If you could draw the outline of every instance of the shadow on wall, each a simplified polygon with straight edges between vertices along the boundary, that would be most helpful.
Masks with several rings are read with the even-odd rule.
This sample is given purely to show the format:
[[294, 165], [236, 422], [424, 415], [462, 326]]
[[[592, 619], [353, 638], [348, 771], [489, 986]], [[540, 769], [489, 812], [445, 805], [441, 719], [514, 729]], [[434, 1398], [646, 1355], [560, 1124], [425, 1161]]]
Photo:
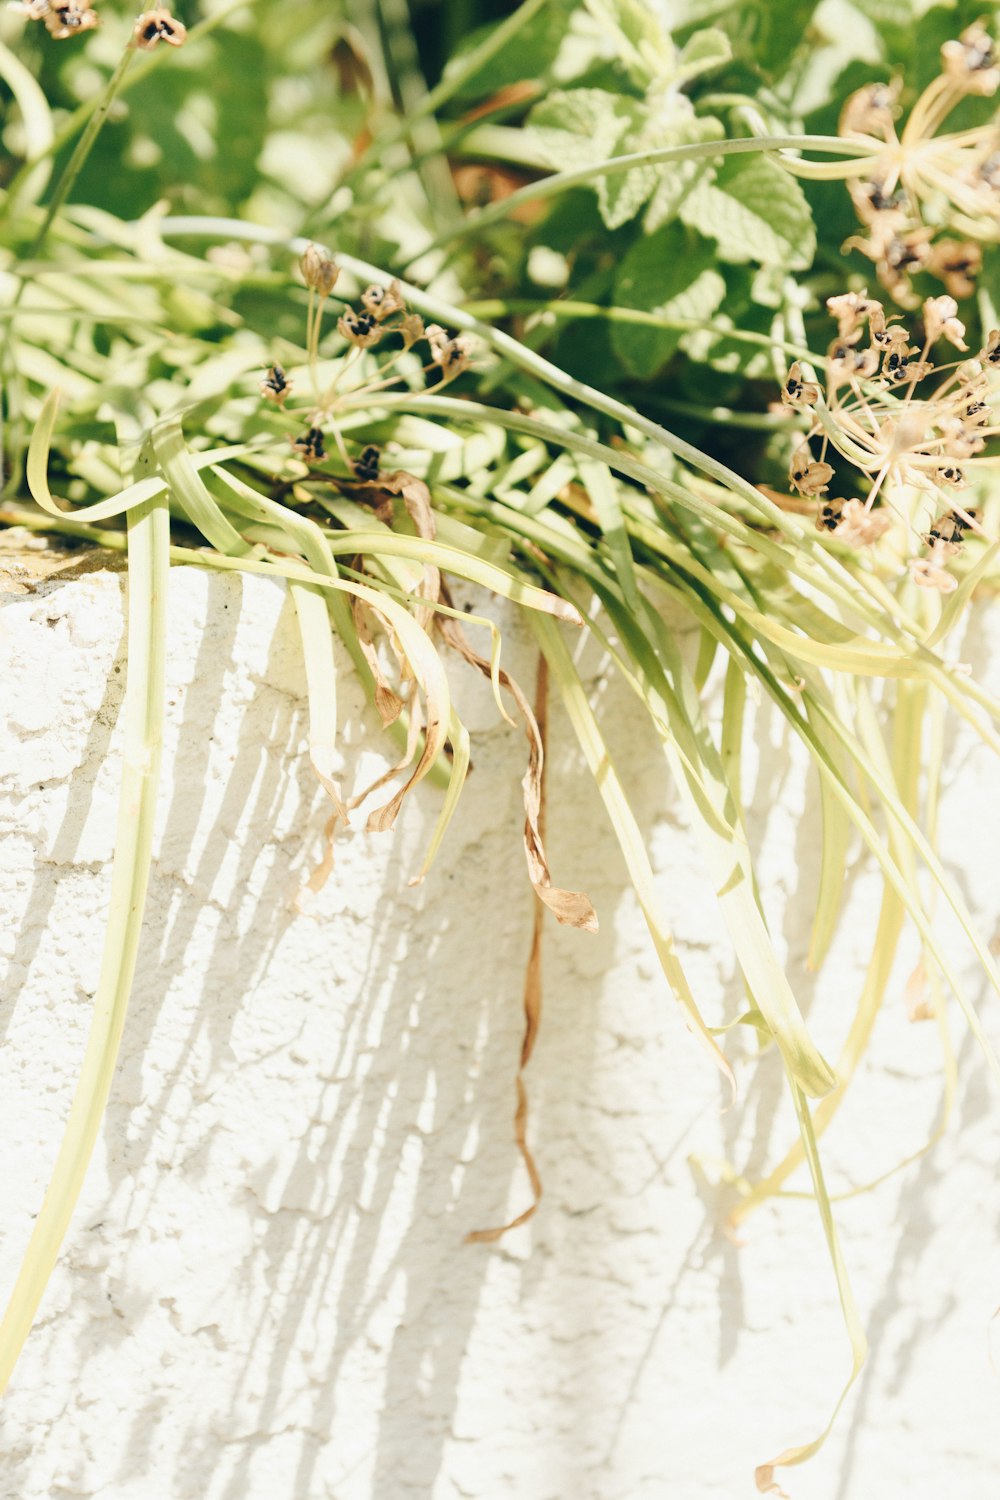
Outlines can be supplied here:
[[[184, 658], [161, 844], [122, 1059], [105, 1125], [106, 1180], [95, 1178], [67, 1246], [62, 1276], [73, 1296], [28, 1344], [29, 1396], [47, 1359], [62, 1372], [40, 1422], [55, 1448], [86, 1448], [103, 1422], [115, 1427], [98, 1475], [78, 1474], [76, 1493], [119, 1500], [145, 1481], [182, 1500], [430, 1497], [461, 1484], [461, 1447], [476, 1452], [482, 1500], [502, 1494], [502, 1427], [519, 1411], [519, 1442], [540, 1471], [530, 1495], [608, 1497], [634, 1405], [649, 1382], [665, 1385], [664, 1329], [671, 1320], [670, 1348], [704, 1336], [706, 1296], [718, 1329], [711, 1370], [737, 1363], [747, 1323], [739, 1251], [720, 1229], [732, 1197], [683, 1165], [696, 1127], [713, 1124], [722, 1153], [756, 1178], [788, 1141], [774, 1056], [741, 1077], [741, 1101], [719, 1117], [723, 1094], [684, 1032], [662, 983], [649, 983], [649, 946], [595, 794], [554, 711], [550, 850], [555, 879], [589, 890], [603, 923], [597, 938], [548, 927], [543, 1033], [530, 1071], [531, 1129], [547, 1192], [533, 1225], [490, 1249], [462, 1244], [467, 1231], [503, 1221], [529, 1200], [510, 1125], [531, 907], [520, 843], [521, 734], [497, 723], [472, 738], [475, 770], [437, 866], [419, 892], [407, 888], [438, 806], [434, 792], [407, 804], [393, 838], [346, 837], [314, 918], [293, 917], [289, 902], [314, 858], [324, 809], [302, 750], [307, 729], [292, 612], [248, 580], [212, 580], [210, 625]], [[774, 816], [790, 819], [779, 926], [798, 978], [814, 899], [819, 815], [766, 711], [757, 715], [752, 841], [764, 840]], [[667, 830], [674, 867], [662, 873], [683, 945], [686, 900], [706, 904], [654, 743], [631, 737], [626, 689], [604, 684], [605, 705], [624, 727], [621, 754], [642, 828]], [[365, 783], [384, 742], [351, 677], [344, 678], [342, 713], [346, 784]], [[117, 692], [109, 689], [56, 840], [71, 861], [89, 810], [91, 761], [106, 755]], [[10, 1401], [11, 1462], [39, 1495], [30, 1422], [15, 1388]], [[39, 869], [22, 963], [30, 974], [54, 897], [51, 871]], [[745, 997], [710, 920], [700, 936], [702, 955], [726, 976], [724, 1015], [739, 1015]], [[513, 635], [514, 673], [530, 684], [533, 653]], [[874, 1307], [873, 1331], [899, 1312], [887, 1289]], [[68, 1392], [96, 1393], [64, 1416]], [[808, 1012], [816, 981], [808, 977], [797, 993]], [[924, 1165], [907, 1192], [920, 1195]]]

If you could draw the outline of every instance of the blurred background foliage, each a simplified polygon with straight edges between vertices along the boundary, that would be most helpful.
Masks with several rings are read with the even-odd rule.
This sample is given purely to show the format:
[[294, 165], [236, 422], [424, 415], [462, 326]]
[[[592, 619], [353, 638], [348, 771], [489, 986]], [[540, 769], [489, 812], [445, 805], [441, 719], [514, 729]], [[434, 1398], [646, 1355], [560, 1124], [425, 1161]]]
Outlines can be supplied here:
[[[235, 216], [314, 236], [399, 272], [468, 209], [494, 203], [555, 166], [585, 165], [607, 155], [723, 134], [748, 134], [746, 107], [760, 109], [774, 130], [835, 133], [842, 99], [867, 80], [900, 78], [905, 109], [937, 69], [940, 43], [982, 14], [981, 0], [927, 6], [915, 0], [663, 0], [640, 8], [661, 25], [659, 71], [637, 64], [602, 38], [601, 6], [548, 0], [482, 68], [459, 80], [464, 58], [516, 9], [504, 0], [288, 0], [280, 6], [232, 5], [216, 30], [163, 59], [117, 100], [72, 196], [128, 221], [154, 210]], [[841, 183], [797, 183], [762, 158], [735, 158], [723, 165], [692, 172], [679, 193], [676, 175], [650, 168], [520, 208], [487, 230], [457, 237], [435, 272], [453, 298], [523, 304], [494, 316], [584, 379], [599, 370], [602, 385], [765, 481], [778, 479], [766, 431], [750, 420], [773, 400], [777, 370], [768, 352], [716, 335], [610, 322], [591, 311], [617, 305], [766, 334], [785, 316], [786, 272], [797, 271], [807, 334], [818, 349], [830, 340], [823, 300], [855, 277], [874, 280], [869, 263], [839, 248], [857, 225]], [[9, 11], [0, 17], [0, 35], [39, 80], [59, 123], [102, 85], [126, 40], [132, 16], [103, 7], [101, 29], [59, 44]], [[289, 330], [287, 298], [250, 283], [236, 293], [235, 311], [280, 335]], [[7, 87], [0, 185], [11, 182], [25, 142]], [[531, 304], [554, 298], [587, 304], [590, 313], [525, 324]], [[441, 107], [407, 135], [399, 126], [429, 88], [441, 90]], [[1000, 253], [988, 250], [981, 285], [993, 308], [1000, 302]], [[190, 29], [219, 9], [184, 3], [177, 12]], [[955, 120], [984, 118], [993, 101], [968, 101]], [[720, 423], [719, 412], [739, 409], [745, 420]], [[8, 219], [2, 232], [15, 239], [25, 228]], [[678, 68], [688, 47], [696, 64]]]

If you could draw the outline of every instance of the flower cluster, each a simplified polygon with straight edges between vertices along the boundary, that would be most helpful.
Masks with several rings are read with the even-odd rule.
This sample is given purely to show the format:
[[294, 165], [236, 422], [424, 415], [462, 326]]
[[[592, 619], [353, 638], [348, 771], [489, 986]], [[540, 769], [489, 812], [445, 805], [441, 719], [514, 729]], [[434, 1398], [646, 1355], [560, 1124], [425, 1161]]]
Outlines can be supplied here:
[[[449, 383], [469, 367], [472, 351], [471, 341], [465, 336], [452, 337], [440, 324], [425, 325], [420, 316], [408, 310], [400, 283], [394, 279], [386, 285], [373, 283], [363, 290], [356, 306], [346, 306], [336, 322], [337, 332], [348, 347], [329, 388], [323, 393], [318, 384], [319, 350], [323, 309], [340, 277], [340, 267], [328, 248], [310, 243], [300, 259], [299, 269], [309, 293], [305, 341], [314, 393], [305, 430], [291, 440], [295, 454], [309, 464], [325, 459], [324, 426], [330, 429], [343, 459], [356, 477], [367, 484], [378, 480], [380, 452], [370, 445], [353, 461], [349, 458], [335, 418], [339, 406], [349, 398], [355, 405], [367, 393], [384, 390], [416, 374], [412, 365], [408, 374], [389, 372], [401, 357], [424, 341], [431, 355], [420, 371], [426, 386]], [[363, 381], [338, 395], [344, 373], [358, 362], [362, 353], [373, 350], [392, 335], [398, 336], [399, 344]], [[262, 399], [283, 409], [294, 388], [284, 368], [276, 362], [265, 373], [258, 384]]]
[[880, 282], [901, 306], [917, 306], [910, 277], [921, 271], [942, 280], [947, 293], [959, 299], [972, 295], [982, 260], [981, 243], [1000, 240], [1000, 126], [996, 123], [939, 134], [949, 115], [968, 96], [991, 97], [1000, 86], [1000, 53], [981, 21], [942, 47], [942, 70], [919, 97], [900, 132], [896, 132], [898, 84], [871, 84], [851, 95], [841, 113], [840, 134], [883, 148], [864, 161], [863, 174], [849, 181], [849, 191], [865, 233], [848, 239], [845, 248], [856, 248], [874, 262]]
[[[52, 37], [61, 40], [95, 28], [101, 23], [96, 9], [78, 0], [21, 0], [11, 8], [19, 10], [28, 20], [41, 21]], [[186, 38], [186, 27], [165, 9], [157, 8], [140, 14], [133, 29], [133, 45], [140, 50], [152, 50], [161, 40], [175, 47], [181, 46]]]
[[[956, 586], [948, 566], [969, 531], [982, 532], [976, 510], [965, 508], [956, 496], [968, 487], [978, 465], [995, 461], [982, 455], [989, 440], [1000, 433], [995, 408], [1000, 387], [1000, 331], [992, 331], [979, 355], [936, 365], [929, 356], [942, 340], [965, 355], [969, 352], [955, 299], [948, 295], [925, 299], [916, 336], [876, 300], [850, 292], [827, 300], [839, 330], [827, 353], [825, 389], [796, 362], [788, 372], [781, 396], [785, 406], [807, 414], [811, 422], [790, 463], [789, 479], [796, 492], [817, 502], [816, 527], [852, 545], [869, 545], [893, 528], [916, 537], [927, 551], [910, 559], [910, 572], [916, 583], [948, 592]], [[864, 477], [865, 494], [849, 499], [827, 497], [839, 457]], [[922, 534], [915, 523], [929, 501], [936, 519]]]

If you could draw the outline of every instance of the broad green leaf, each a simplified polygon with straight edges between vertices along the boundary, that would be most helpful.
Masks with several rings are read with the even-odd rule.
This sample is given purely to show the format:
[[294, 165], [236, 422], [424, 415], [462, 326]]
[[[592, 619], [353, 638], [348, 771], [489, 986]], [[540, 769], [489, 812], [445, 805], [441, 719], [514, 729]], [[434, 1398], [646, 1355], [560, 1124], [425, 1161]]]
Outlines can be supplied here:
[[739, 264], [749, 261], [780, 265], [787, 269], [806, 268], [812, 263], [816, 245], [815, 230], [809, 206], [801, 187], [790, 175], [763, 154], [727, 157], [717, 169], [714, 181], [701, 180], [680, 206], [680, 217], [687, 224], [717, 241], [721, 257]]
[[675, 79], [686, 81], [724, 65], [732, 58], [732, 47], [726, 34], [717, 28], [707, 28], [694, 33], [685, 44], [677, 57]]
[[710, 319], [725, 295], [725, 280], [714, 267], [714, 253], [709, 243], [675, 223], [636, 241], [623, 260], [614, 286], [615, 303], [661, 315], [665, 320], [662, 328], [616, 323], [611, 324], [611, 341], [620, 360], [631, 373], [645, 379], [654, 375], [675, 351], [685, 329], [670, 327], [670, 320]]
[[[675, 218], [682, 203], [697, 183], [711, 171], [711, 160], [705, 159], [655, 168], [657, 182], [646, 211], [644, 222], [646, 232], [651, 233]], [[668, 122], [659, 121], [647, 133], [645, 144], [651, 147], [691, 144], [723, 138], [724, 132], [721, 122], [710, 116], [701, 117], [680, 109], [680, 102]]]
[[[532, 111], [529, 121], [534, 137], [555, 169], [592, 167], [614, 156], [643, 149], [648, 143], [643, 135], [650, 119], [644, 102], [593, 87], [554, 92]], [[645, 165], [593, 180], [603, 220], [609, 229], [617, 228], [634, 217], [653, 192], [657, 179], [656, 168]]]
[[[486, 63], [464, 78], [450, 91], [458, 99], [470, 99], [493, 93], [500, 89], [519, 82], [547, 76], [565, 44], [577, 0], [544, 0], [544, 2], [498, 51], [493, 52]], [[478, 27], [461, 40], [449, 59], [444, 74], [444, 83], [450, 83], [452, 75], [461, 75], [467, 61], [500, 27]]]

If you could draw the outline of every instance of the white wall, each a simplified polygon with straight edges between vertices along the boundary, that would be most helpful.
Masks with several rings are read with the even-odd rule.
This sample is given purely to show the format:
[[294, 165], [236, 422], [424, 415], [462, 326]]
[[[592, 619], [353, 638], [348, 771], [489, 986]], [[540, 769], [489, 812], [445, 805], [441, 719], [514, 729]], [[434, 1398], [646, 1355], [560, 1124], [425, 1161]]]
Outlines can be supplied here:
[[[538, 1217], [495, 1247], [464, 1246], [463, 1235], [524, 1207], [528, 1188], [512, 1143], [511, 1114], [531, 905], [519, 839], [523, 736], [499, 722], [484, 684], [453, 674], [473, 733], [474, 773], [436, 869], [421, 889], [409, 889], [439, 803], [431, 789], [406, 806], [395, 835], [346, 837], [314, 920], [288, 907], [319, 848], [323, 809], [304, 756], [303, 682], [290, 608], [276, 585], [184, 570], [172, 574], [169, 732], [159, 850], [133, 1003], [106, 1127], [61, 1261], [1, 1412], [0, 1497], [121, 1500], [700, 1500], [753, 1495], [753, 1465], [821, 1428], [848, 1370], [848, 1351], [818, 1221], [809, 1202], [789, 1199], [751, 1217], [739, 1248], [720, 1229], [733, 1192], [714, 1185], [723, 1156], [755, 1178], [793, 1138], [775, 1061], [735, 1033], [741, 1094], [733, 1110], [667, 996], [598, 801], [560, 715], [553, 714], [549, 837], [555, 879], [588, 890], [602, 918], [598, 936], [548, 927], [544, 1028], [530, 1071], [531, 1133], [546, 1189]], [[3, 610], [2, 905], [0, 1288], [7, 1295], [52, 1162], [82, 1051], [100, 952], [115, 813], [122, 644], [121, 576], [98, 573], [7, 599]], [[997, 1495], [1000, 1383], [990, 1361], [991, 1317], [1000, 1299], [997, 1098], [957, 1016], [961, 1086], [945, 1140], [931, 1153], [838, 1212], [844, 1245], [874, 1352], [821, 1457], [783, 1482], [801, 1500]], [[747, 760], [765, 893], [797, 988], [822, 1046], [835, 1057], [857, 996], [878, 906], [878, 883], [863, 860], [851, 869], [846, 922], [820, 982], [803, 969], [819, 851], [815, 790], [769, 712], [759, 715]], [[907, 1021], [903, 987], [915, 955], [908, 945], [863, 1075], [825, 1145], [831, 1185], [841, 1190], [885, 1170], [927, 1141], [943, 1096], [936, 1028]], [[597, 676], [691, 976], [713, 1022], [738, 1014], [739, 986], [656, 751], [621, 688]], [[991, 938], [997, 934], [1000, 813], [995, 763], [968, 733], [953, 733], [943, 835], [946, 857]], [[344, 672], [344, 781], [358, 785], [386, 760], [385, 740]], [[1000, 691], [1000, 627], [997, 611], [980, 615], [962, 651]], [[514, 630], [507, 655], [530, 684], [532, 653]], [[998, 1039], [1000, 1003], [977, 985], [981, 1013]]]

